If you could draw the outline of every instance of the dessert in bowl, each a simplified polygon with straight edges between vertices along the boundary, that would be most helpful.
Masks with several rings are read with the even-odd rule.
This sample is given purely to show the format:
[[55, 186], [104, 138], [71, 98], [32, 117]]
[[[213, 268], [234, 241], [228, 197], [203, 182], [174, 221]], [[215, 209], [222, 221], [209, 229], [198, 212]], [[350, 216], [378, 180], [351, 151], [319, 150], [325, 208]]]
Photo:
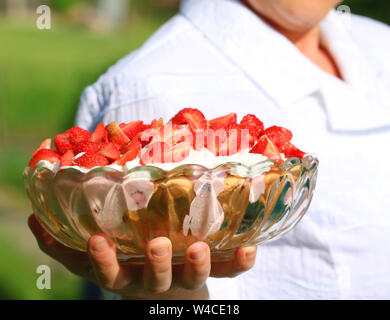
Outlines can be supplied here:
[[255, 115], [247, 115], [238, 123], [234, 113], [207, 121], [198, 109], [185, 108], [165, 124], [162, 119], [154, 120], [149, 125], [139, 121], [118, 124], [114, 121], [106, 126], [99, 123], [93, 133], [77, 127], [72, 128], [54, 138], [55, 149], [51, 149], [51, 139], [46, 139], [34, 153], [24, 172], [25, 186], [37, 219], [48, 232], [60, 242], [75, 249], [85, 250], [90, 236], [97, 233], [104, 233], [116, 244], [119, 259], [143, 263], [145, 245], [151, 239], [161, 236], [168, 237], [172, 243], [174, 262], [181, 263], [184, 257], [185, 249], [194, 242], [201, 240], [209, 244], [213, 261], [230, 259], [238, 246], [263, 243], [279, 236], [292, 228], [301, 218], [308, 208], [315, 188], [319, 161], [313, 156], [302, 152], [291, 143], [292, 133], [285, 128], [274, 126], [265, 129], [262, 122]]

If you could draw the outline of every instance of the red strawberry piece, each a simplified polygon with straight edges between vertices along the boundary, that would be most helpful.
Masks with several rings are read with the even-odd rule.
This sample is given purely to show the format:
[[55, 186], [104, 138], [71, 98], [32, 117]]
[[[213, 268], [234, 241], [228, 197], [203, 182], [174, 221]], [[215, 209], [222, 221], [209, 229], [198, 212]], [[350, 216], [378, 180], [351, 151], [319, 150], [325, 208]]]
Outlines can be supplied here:
[[34, 157], [36, 153], [40, 150], [45, 149], [50, 149], [51, 147], [51, 143], [52, 139], [49, 138], [49, 139], [44, 140], [40, 145], [38, 149], [33, 152], [32, 157]]
[[143, 121], [134, 121], [127, 124], [123, 127], [121, 128], [125, 135], [131, 139], [136, 136], [139, 132], [143, 130]]
[[302, 151], [297, 148], [292, 144], [289, 142], [284, 145], [284, 149], [283, 150], [286, 157], [288, 158], [292, 157], [303, 158], [303, 157], [305, 154], [306, 153]]
[[253, 114], [249, 114], [245, 116], [244, 116], [240, 123], [241, 128], [250, 130], [249, 131], [250, 138], [249, 141], [250, 146], [254, 146], [253, 145], [256, 141], [264, 132], [264, 126], [262, 122], [254, 115]]
[[123, 123], [123, 122], [119, 124], [119, 126], [122, 130], [126, 125], [126, 123]]
[[96, 126], [95, 130], [91, 136], [91, 141], [97, 143], [102, 142], [106, 142], [109, 140], [107, 139], [106, 141], [107, 133], [103, 124], [101, 123], [100, 123]]
[[97, 143], [89, 141], [82, 141], [74, 146], [74, 150], [75, 154], [82, 153], [80, 152], [96, 153], [106, 144], [102, 142], [98, 143]]
[[109, 164], [109, 162], [106, 157], [100, 154], [88, 153], [86, 153], [74, 160], [75, 164], [81, 167], [92, 168], [98, 166], [105, 166]]
[[171, 120], [173, 124], [188, 124], [192, 132], [195, 132], [195, 130], [206, 130], [207, 128], [207, 121], [204, 116], [202, 112], [201, 113], [198, 109], [190, 108], [184, 108], [175, 115]]
[[61, 167], [66, 166], [73, 166], [73, 164], [72, 159], [73, 159], [75, 155], [73, 151], [72, 150], [68, 150], [66, 153], [61, 156], [60, 165]]
[[63, 133], [55, 136], [54, 141], [54, 142], [56, 149], [60, 155], [61, 155], [65, 154], [68, 150], [72, 150], [73, 148], [73, 147], [70, 141], [69, 136], [67, 133]]
[[111, 142], [115, 143], [119, 150], [124, 144], [125, 144], [131, 140], [125, 135], [125, 134], [116, 122], [115, 121], [111, 123], [106, 127], [108, 134], [108, 140]]
[[142, 130], [140, 131], [144, 131], [149, 129], [152, 128], [151, 124], [143, 124]]
[[91, 136], [91, 133], [88, 131], [79, 127], [75, 126], [65, 132], [69, 137], [69, 140], [73, 146], [74, 146], [83, 141], [85, 141], [90, 140]]
[[44, 160], [54, 163], [59, 162], [61, 158], [59, 154], [53, 150], [49, 149], [42, 149], [38, 151], [30, 161], [28, 165], [31, 167], [35, 168], [39, 161]]
[[289, 143], [293, 136], [291, 131], [285, 128], [277, 126], [273, 126], [268, 128], [265, 130], [265, 133], [270, 140], [278, 147], [281, 152], [284, 152], [284, 146], [288, 143]]
[[229, 129], [231, 125], [236, 124], [237, 122], [237, 117], [236, 113], [229, 113], [227, 115], [213, 119], [208, 121], [209, 127], [209, 128], [214, 130], [223, 129]]
[[250, 151], [250, 153], [254, 153], [261, 154], [276, 162], [277, 163], [282, 163], [283, 161], [281, 157], [280, 153], [278, 149], [266, 135], [262, 135], [258, 140], [256, 144]]
[[125, 154], [114, 162], [114, 164], [121, 165], [125, 165], [127, 161], [131, 161], [133, 160], [140, 154], [141, 150], [141, 144], [137, 138], [138, 137], [136, 137], [131, 140], [130, 144], [127, 145], [127, 150]]
[[105, 145], [96, 153], [100, 154], [113, 161], [119, 159], [120, 157], [120, 153], [118, 149], [116, 147], [114, 143], [109, 143]]

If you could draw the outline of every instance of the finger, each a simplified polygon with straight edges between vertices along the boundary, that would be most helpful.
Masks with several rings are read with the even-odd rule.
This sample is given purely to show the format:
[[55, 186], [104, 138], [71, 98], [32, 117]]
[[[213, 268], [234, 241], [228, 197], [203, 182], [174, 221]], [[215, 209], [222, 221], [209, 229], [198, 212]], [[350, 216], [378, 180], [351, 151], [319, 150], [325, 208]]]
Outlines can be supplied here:
[[196, 242], [189, 247], [186, 251], [185, 258], [185, 263], [182, 278], [182, 285], [187, 289], [195, 289], [199, 288], [203, 286], [210, 273], [211, 268], [210, 259], [210, 251], [209, 247], [206, 243], [202, 242]]
[[236, 252], [233, 260], [229, 261], [224, 261], [212, 263], [211, 270], [211, 277], [233, 277], [252, 268], [255, 262], [256, 258], [257, 246], [249, 246], [247, 247], [241, 247], [237, 248]]
[[36, 239], [40, 249], [52, 258], [63, 264], [66, 268], [77, 275], [88, 279], [92, 279], [93, 275], [90, 263], [87, 255], [83, 252], [72, 249], [60, 243], [55, 239], [51, 235], [45, 231], [36, 218], [34, 214], [31, 214], [28, 219], [28, 225]]
[[115, 245], [103, 234], [95, 234], [88, 241], [88, 254], [99, 285], [109, 290], [118, 290], [123, 288], [130, 283], [131, 279], [129, 270], [121, 266], [117, 258]]
[[172, 247], [171, 243], [169, 239], [164, 237], [160, 237], [152, 240], [147, 244], [146, 249], [146, 260], [144, 272], [144, 286], [146, 290], [155, 293], [161, 293], [166, 291], [170, 288], [172, 280], [172, 268], [171, 264], [172, 254]]

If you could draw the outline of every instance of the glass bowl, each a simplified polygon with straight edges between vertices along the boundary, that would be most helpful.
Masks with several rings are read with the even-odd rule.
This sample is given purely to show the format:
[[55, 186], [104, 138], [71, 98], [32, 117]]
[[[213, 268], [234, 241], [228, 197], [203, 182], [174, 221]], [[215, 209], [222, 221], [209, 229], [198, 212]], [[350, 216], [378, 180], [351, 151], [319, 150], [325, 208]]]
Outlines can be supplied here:
[[144, 263], [144, 247], [148, 241], [159, 236], [167, 237], [172, 241], [174, 263], [183, 263], [185, 248], [201, 239], [210, 245], [212, 261], [230, 260], [237, 246], [264, 243], [280, 236], [292, 228], [302, 217], [309, 207], [315, 187], [318, 169], [318, 161], [315, 156], [307, 154], [302, 159], [290, 158], [278, 165], [269, 160], [263, 160], [250, 167], [234, 162], [230, 162], [211, 169], [198, 165], [182, 165], [168, 171], [152, 166], [139, 166], [129, 170], [120, 170], [110, 167], [98, 167], [85, 172], [73, 167], [60, 168], [57, 172], [44, 167], [36, 168], [26, 167], [23, 174], [27, 193], [38, 221], [52, 236], [65, 245], [85, 252], [88, 238], [95, 233], [105, 233], [117, 246], [118, 258], [122, 261], [130, 261], [134, 263]]

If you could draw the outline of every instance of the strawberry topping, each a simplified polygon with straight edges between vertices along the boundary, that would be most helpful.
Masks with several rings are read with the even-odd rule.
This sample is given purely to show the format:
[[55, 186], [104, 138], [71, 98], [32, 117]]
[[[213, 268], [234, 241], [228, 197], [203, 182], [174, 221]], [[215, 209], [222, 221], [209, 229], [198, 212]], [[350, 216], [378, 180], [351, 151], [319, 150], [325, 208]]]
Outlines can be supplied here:
[[109, 143], [105, 145], [96, 153], [103, 155], [108, 159], [112, 161], [114, 161], [120, 158], [120, 153], [114, 143]]
[[[157, 163], [178, 162], [188, 157], [191, 149], [200, 150], [206, 148], [217, 156], [230, 156], [240, 151], [250, 148], [250, 152], [264, 155], [278, 163], [282, 162], [282, 152], [287, 158], [294, 157], [302, 158], [305, 154], [291, 143], [292, 135], [290, 130], [275, 125], [264, 130], [264, 124], [253, 114], [249, 114], [243, 117], [238, 125], [237, 120], [237, 115], [233, 113], [207, 121], [200, 110], [192, 108], [185, 108], [180, 111], [165, 125], [162, 118], [154, 119], [149, 125], [140, 120], [127, 123], [123, 122], [119, 124], [115, 121], [105, 126], [99, 122], [92, 134], [88, 131], [78, 127], [73, 127], [63, 133], [56, 135], [54, 139], [55, 150], [51, 150], [51, 139], [46, 139], [33, 154], [29, 164], [33, 168], [41, 160], [46, 160], [53, 163], [60, 162], [60, 166], [69, 166], [76, 165], [88, 168], [107, 165], [112, 163], [124, 166], [126, 162], [138, 159], [142, 165]], [[74, 159], [80, 152], [84, 154]]]
[[53, 150], [47, 149], [40, 149], [42, 150], [38, 150], [34, 156], [33, 156], [28, 165], [31, 167], [35, 168], [39, 161], [44, 160], [54, 163], [59, 162], [61, 158], [59, 154]]
[[39, 150], [46, 149], [50, 149], [51, 145], [51, 143], [52, 139], [47, 139], [43, 141], [37, 150], [33, 152], [32, 157], [34, 157]]
[[104, 125], [101, 123], [99, 123], [91, 136], [91, 142], [99, 143], [102, 142], [106, 142], [108, 141], [106, 131]]
[[277, 163], [282, 163], [283, 161], [281, 157], [280, 153], [278, 149], [266, 135], [262, 135], [258, 140], [254, 147], [250, 150], [250, 153], [254, 153], [261, 154], [268, 157], [269, 159], [273, 160]]
[[143, 121], [135, 121], [129, 123], [122, 128], [122, 130], [129, 139], [131, 139], [136, 136], [139, 132], [143, 130]]
[[209, 128], [214, 130], [223, 129], [227, 130], [233, 125], [237, 123], [237, 117], [236, 113], [231, 113], [224, 116], [213, 119], [208, 121]]
[[250, 146], [254, 146], [253, 145], [256, 141], [264, 132], [264, 126], [262, 122], [254, 115], [253, 114], [249, 114], [245, 116], [244, 116], [240, 123], [241, 128], [249, 130], [249, 142]]
[[207, 121], [204, 116], [202, 112], [201, 113], [198, 109], [190, 108], [184, 108], [175, 115], [171, 120], [173, 124], [188, 124], [192, 132], [196, 132], [194, 131], [199, 129], [203, 130], [207, 129]]
[[74, 160], [75, 164], [81, 167], [91, 168], [99, 166], [105, 166], [109, 164], [109, 162], [106, 157], [100, 154], [88, 153], [86, 153]]
[[75, 155], [73, 151], [72, 150], [68, 150], [65, 154], [62, 155], [60, 161], [60, 165], [61, 167], [66, 166], [73, 166], [73, 164], [72, 159], [73, 159]]

